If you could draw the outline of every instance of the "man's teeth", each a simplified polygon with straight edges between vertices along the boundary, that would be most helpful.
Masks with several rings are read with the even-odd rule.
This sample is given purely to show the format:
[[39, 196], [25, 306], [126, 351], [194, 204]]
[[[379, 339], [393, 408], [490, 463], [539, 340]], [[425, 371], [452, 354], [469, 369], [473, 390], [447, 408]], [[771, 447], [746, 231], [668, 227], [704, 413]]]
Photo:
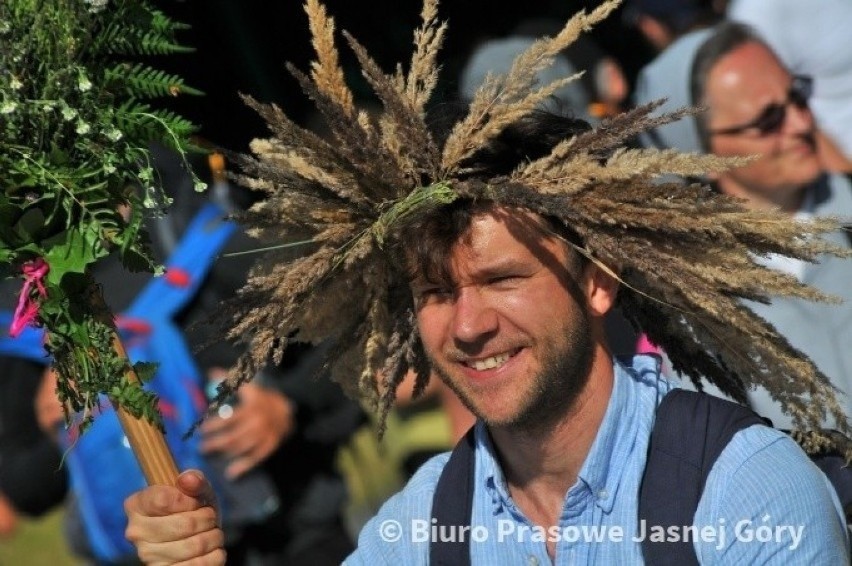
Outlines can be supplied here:
[[468, 365], [479, 371], [490, 369], [501, 366], [507, 362], [510, 357], [509, 353], [506, 353], [491, 357], [481, 360], [477, 360], [466, 363]]

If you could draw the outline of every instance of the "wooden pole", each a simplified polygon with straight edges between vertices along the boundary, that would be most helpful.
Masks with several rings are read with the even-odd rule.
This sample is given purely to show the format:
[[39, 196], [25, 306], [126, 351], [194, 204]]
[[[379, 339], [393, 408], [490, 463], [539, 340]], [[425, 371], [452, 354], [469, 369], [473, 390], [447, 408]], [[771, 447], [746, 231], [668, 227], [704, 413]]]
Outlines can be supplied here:
[[[118, 404], [115, 400], [111, 399], [121, 425], [148, 485], [175, 485], [179, 471], [161, 430], [144, 417], [135, 417]], [[113, 329], [113, 348], [118, 355], [127, 360], [126, 376], [128, 381], [142, 387], [141, 383], [129, 360], [125, 349], [118, 336], [112, 314], [105, 302], [100, 287], [93, 282], [89, 287], [89, 302], [94, 314]]]
[[[139, 463], [148, 485], [175, 485], [179, 471], [162, 432], [147, 419], [135, 417], [118, 404], [113, 402], [120, 423], [127, 437], [132, 450]], [[127, 354], [117, 335], [113, 342], [116, 353], [127, 359]], [[136, 383], [141, 387], [139, 380], [131, 366], [128, 362], [128, 381]]]

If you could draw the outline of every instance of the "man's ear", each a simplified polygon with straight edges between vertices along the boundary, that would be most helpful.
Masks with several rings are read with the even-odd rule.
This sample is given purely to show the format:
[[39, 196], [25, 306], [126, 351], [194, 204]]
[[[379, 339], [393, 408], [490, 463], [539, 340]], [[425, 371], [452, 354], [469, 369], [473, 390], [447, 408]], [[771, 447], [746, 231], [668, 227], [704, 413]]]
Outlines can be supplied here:
[[585, 291], [589, 312], [593, 316], [603, 317], [614, 306], [619, 287], [616, 271], [606, 266], [590, 261], [584, 268]]

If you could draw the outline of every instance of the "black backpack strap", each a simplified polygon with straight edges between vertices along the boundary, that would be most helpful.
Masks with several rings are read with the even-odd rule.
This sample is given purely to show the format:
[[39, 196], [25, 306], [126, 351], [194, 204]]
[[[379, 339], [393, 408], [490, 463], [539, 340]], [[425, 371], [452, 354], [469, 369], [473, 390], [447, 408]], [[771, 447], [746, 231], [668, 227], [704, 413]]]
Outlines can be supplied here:
[[645, 563], [651, 565], [698, 565], [692, 540], [675, 542], [649, 540], [652, 527], [688, 526], [692, 524], [707, 478], [715, 461], [737, 432], [755, 424], [766, 424], [765, 420], [746, 407], [705, 393], [676, 389], [665, 396], [658, 407], [649, 446], [648, 456], [639, 494], [639, 520], [644, 522], [645, 537], [641, 544]]
[[[474, 427], [472, 427], [458, 443], [452, 453], [439, 478], [433, 498], [432, 510], [433, 528], [444, 526], [451, 527], [456, 530], [463, 525], [469, 525], [471, 521], [474, 489], [475, 455]], [[430, 566], [470, 566], [470, 558], [469, 537], [458, 537], [461, 539], [451, 542], [440, 542], [440, 540], [430, 540]]]

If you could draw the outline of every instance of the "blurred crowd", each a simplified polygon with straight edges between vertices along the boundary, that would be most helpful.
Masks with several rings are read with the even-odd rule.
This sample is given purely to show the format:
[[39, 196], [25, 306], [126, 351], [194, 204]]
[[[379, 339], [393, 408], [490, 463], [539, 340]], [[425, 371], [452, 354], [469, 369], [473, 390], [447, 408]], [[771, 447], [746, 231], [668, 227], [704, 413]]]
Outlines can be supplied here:
[[[626, 0], [619, 25], [638, 32], [654, 56], [632, 77], [606, 44], [585, 35], [539, 75], [542, 83], [584, 71], [582, 77], [560, 89], [548, 103], [597, 125], [619, 111], [665, 99], [658, 112], [698, 105], [702, 111], [642, 135], [634, 141], [635, 147], [671, 148], [752, 159], [744, 165], [701, 181], [756, 208], [777, 207], [798, 218], [837, 216], [847, 219], [849, 230], [827, 236], [840, 246], [852, 247], [852, 37], [852, 4], [847, 0]], [[323, 346], [295, 345], [280, 365], [269, 367], [200, 428], [192, 449], [218, 482], [220, 499], [224, 502], [229, 555], [232, 564], [338, 564], [352, 549], [358, 530], [425, 460], [452, 447], [474, 421], [458, 399], [434, 378], [424, 396], [414, 399], [404, 383], [383, 441], [376, 440], [374, 417], [323, 377]], [[239, 353], [230, 346], [212, 341], [199, 322], [241, 286], [254, 256], [221, 256], [259, 246], [235, 225], [213, 245], [209, 231], [193, 232], [193, 222], [206, 212], [222, 224], [229, 213], [250, 205], [255, 196], [227, 180], [221, 156], [192, 164], [211, 181], [211, 189], [201, 196], [192, 191], [190, 178], [169, 153], [158, 149], [158, 170], [176, 205], [166, 217], [151, 221], [152, 244], [173, 275], [162, 283], [180, 290], [187, 286], [180, 274], [202, 280], [160, 317], [169, 321], [162, 331], [142, 302], [153, 284], [150, 277], [123, 272], [116, 261], [107, 261], [96, 274], [114, 311], [124, 313], [124, 337], [129, 340], [152, 340], [162, 332], [178, 332], [189, 365], [162, 379], [188, 379], [187, 395], [196, 397], [215, 385]], [[65, 536], [75, 556], [92, 564], [134, 563], [131, 547], [109, 538], [122, 531], [120, 501], [116, 519], [94, 502], [85, 462], [63, 462], [63, 452], [81, 442], [66, 429], [46, 359], [14, 348], [4, 333], [0, 336], [0, 482], [0, 545], [14, 535], [19, 517], [36, 517], [62, 506], [65, 518]], [[838, 389], [847, 414], [852, 407], [847, 393], [852, 389], [852, 262], [820, 257], [816, 263], [768, 257], [764, 263], [847, 301], [837, 306], [789, 300], [747, 304], [777, 327], [795, 347], [810, 356]], [[519, 22], [510, 35], [484, 38], [467, 54], [457, 81], [457, 98], [469, 100], [488, 74], [508, 72], [513, 59], [541, 35], [556, 33], [563, 23], [538, 17]], [[663, 354], [615, 314], [609, 326], [614, 353], [628, 355], [644, 349]], [[783, 430], [790, 420], [763, 390], [751, 392], [752, 407]], [[185, 273], [169, 259], [212, 245], [207, 265]], [[0, 307], [13, 309], [21, 283], [4, 282]], [[127, 494], [139, 488], [140, 478], [117, 477], [117, 492]], [[129, 453], [119, 432], [110, 437], [120, 452]]]

